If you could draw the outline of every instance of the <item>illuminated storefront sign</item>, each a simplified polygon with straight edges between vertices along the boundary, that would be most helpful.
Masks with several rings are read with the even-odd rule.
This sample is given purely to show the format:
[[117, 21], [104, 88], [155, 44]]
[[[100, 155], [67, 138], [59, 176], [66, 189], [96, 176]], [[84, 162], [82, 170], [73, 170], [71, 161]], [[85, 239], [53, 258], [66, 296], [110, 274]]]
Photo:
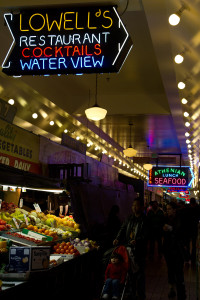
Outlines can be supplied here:
[[132, 41], [115, 7], [114, 6], [102, 7], [97, 6], [93, 7], [79, 7], [57, 8], [30, 10], [24, 10], [17, 14], [8, 13], [3, 16], [12, 36], [13, 40], [12, 44], [2, 65], [4, 74], [17, 76], [26, 75], [72, 74], [93, 73], [99, 73], [118, 72], [132, 47]]
[[174, 187], [190, 187], [194, 179], [194, 175], [192, 170], [191, 168], [186, 166], [180, 167], [168, 166], [164, 166], [166, 167], [153, 167], [149, 172], [148, 186], [153, 186]]
[[187, 188], [172, 187], [168, 188], [166, 190], [167, 193], [181, 193], [182, 192], [189, 193], [189, 190], [188, 192]]

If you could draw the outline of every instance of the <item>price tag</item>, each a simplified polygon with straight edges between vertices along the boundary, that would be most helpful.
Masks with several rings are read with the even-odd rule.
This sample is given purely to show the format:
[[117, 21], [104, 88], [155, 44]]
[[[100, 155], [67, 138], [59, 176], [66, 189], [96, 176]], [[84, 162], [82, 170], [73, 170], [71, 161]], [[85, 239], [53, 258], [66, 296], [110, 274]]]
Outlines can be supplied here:
[[13, 219], [12, 219], [17, 229], [19, 229], [19, 225], [14, 217]]
[[36, 211], [37, 212], [41, 212], [41, 208], [40, 208], [39, 204], [35, 203], [33, 205]]
[[24, 216], [25, 222], [27, 226], [29, 225], [28, 220], [25, 214], [23, 214]]
[[23, 206], [23, 199], [21, 197], [20, 200], [19, 207], [22, 208]]

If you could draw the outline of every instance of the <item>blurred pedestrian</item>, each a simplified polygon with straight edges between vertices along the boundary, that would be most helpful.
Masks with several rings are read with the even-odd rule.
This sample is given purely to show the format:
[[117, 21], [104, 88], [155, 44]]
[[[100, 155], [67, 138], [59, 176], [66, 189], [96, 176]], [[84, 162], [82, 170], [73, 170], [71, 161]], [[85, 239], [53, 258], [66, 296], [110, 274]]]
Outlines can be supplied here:
[[184, 280], [184, 273], [183, 269], [184, 265], [184, 242], [185, 244], [184, 235], [183, 225], [181, 219], [177, 211], [177, 206], [175, 202], [171, 202], [167, 204], [167, 214], [165, 219], [165, 223], [163, 227], [163, 251], [167, 266], [168, 274], [169, 292], [168, 297], [171, 298], [175, 297], [177, 291], [177, 300], [186, 300], [186, 294]]
[[152, 209], [148, 211], [147, 218], [149, 229], [149, 256], [152, 260], [153, 259], [155, 250], [155, 246], [157, 245], [157, 251], [160, 258], [162, 255], [162, 228], [164, 224], [164, 213], [162, 209], [158, 206], [158, 202], [156, 201], [152, 201]]
[[115, 204], [115, 205], [112, 206], [109, 213], [106, 226], [106, 237], [105, 246], [106, 248], [110, 248], [113, 247], [113, 241], [115, 238], [121, 226], [121, 222], [122, 223], [119, 217], [119, 214], [120, 210], [119, 206]]
[[186, 217], [188, 221], [188, 238], [187, 249], [190, 255], [190, 256], [191, 261], [194, 265], [196, 261], [196, 244], [198, 232], [198, 225], [200, 218], [200, 208], [198, 204], [197, 205], [196, 200], [195, 198], [191, 198], [190, 200], [190, 204], [188, 206], [187, 212], [188, 212]]
[[145, 291], [145, 259], [146, 255], [147, 235], [147, 226], [146, 217], [144, 213], [143, 200], [137, 197], [133, 202], [132, 207], [132, 213], [123, 223], [113, 243], [114, 246], [121, 244], [125, 245], [127, 247], [130, 257], [130, 263], [131, 267], [130, 274], [130, 281], [131, 285], [132, 295], [131, 299], [136, 300], [134, 299], [143, 300], [146, 298]]

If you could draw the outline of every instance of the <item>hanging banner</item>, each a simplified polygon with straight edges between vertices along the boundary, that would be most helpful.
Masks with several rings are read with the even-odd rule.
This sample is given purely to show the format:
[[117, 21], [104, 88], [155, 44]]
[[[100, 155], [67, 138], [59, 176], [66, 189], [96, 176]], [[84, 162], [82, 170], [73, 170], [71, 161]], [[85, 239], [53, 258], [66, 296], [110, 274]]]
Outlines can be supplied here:
[[79, 7], [78, 6], [63, 8], [56, 7], [31, 9], [23, 10], [16, 14], [8, 13], [4, 14], [4, 18], [12, 37], [13, 41], [2, 65], [3, 72], [9, 75], [19, 76], [24, 75], [78, 74], [89, 73], [101, 73], [118, 72], [132, 47], [132, 42], [128, 32], [119, 15], [115, 6], [111, 6]]
[[190, 187], [194, 179], [194, 175], [192, 170], [190, 167], [186, 166], [179, 167], [169, 166], [164, 166], [160, 167], [153, 167], [149, 172], [148, 186], [152, 186], [173, 187]]

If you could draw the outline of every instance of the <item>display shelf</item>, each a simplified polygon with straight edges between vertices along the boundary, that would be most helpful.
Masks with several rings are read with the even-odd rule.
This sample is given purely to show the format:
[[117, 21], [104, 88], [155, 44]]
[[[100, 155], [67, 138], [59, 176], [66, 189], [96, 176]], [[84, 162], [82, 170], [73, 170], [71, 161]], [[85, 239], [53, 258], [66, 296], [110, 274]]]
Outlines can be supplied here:
[[12, 241], [14, 243], [19, 246], [37, 246], [39, 245], [35, 243], [31, 241], [30, 241], [17, 237], [15, 237], [9, 234], [5, 233], [1, 233], [1, 237], [8, 240]]

